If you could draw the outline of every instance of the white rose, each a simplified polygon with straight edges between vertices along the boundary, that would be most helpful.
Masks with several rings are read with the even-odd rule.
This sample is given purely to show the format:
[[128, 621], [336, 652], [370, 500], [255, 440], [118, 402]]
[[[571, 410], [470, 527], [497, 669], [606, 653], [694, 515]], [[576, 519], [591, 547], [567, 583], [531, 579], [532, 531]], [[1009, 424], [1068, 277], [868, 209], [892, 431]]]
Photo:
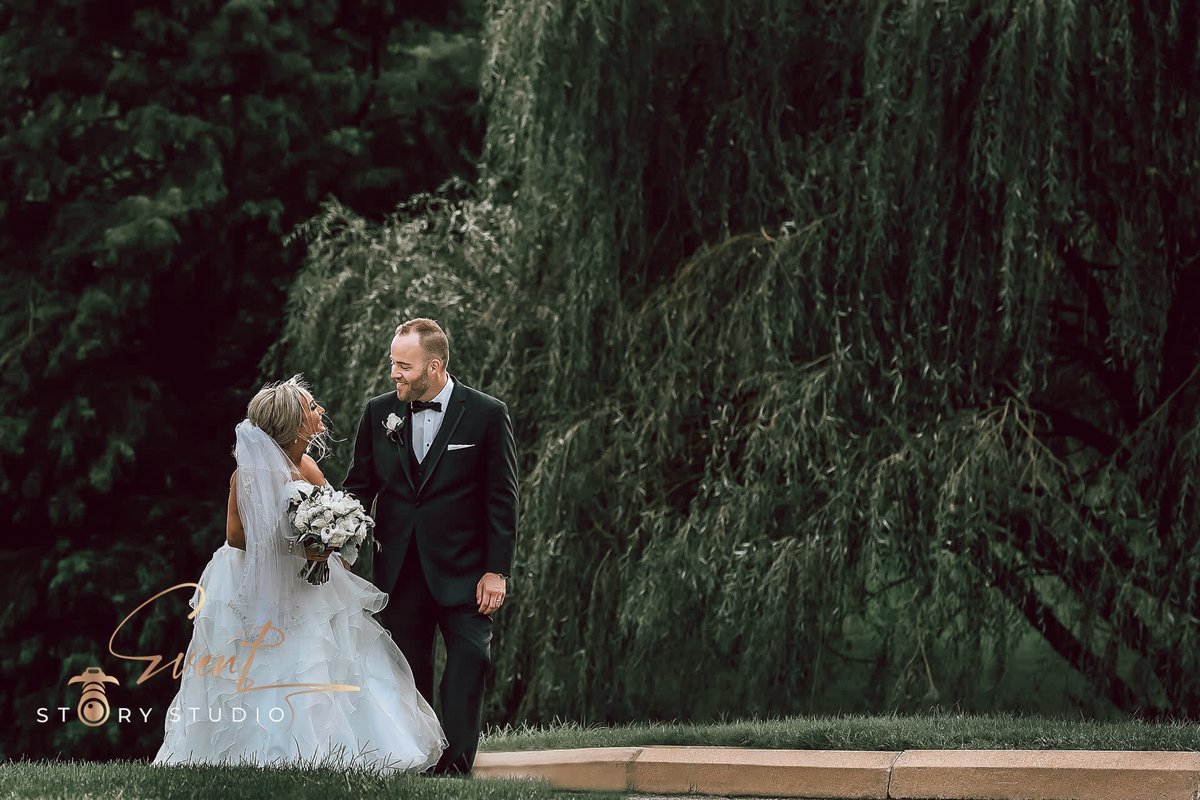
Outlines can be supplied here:
[[299, 503], [306, 499], [312, 494], [313, 486], [305, 481], [298, 480], [289, 482], [286, 487], [288, 500], [292, 502]]

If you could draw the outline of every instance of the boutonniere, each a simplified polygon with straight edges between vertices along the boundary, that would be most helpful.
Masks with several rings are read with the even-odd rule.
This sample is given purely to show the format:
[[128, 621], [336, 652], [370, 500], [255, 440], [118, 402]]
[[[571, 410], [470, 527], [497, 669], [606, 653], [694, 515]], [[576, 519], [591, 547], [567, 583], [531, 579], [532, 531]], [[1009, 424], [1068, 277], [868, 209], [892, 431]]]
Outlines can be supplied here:
[[401, 417], [394, 413], [390, 413], [386, 420], [382, 423], [387, 433], [387, 438], [394, 443], [398, 444], [402, 444], [402, 431], [406, 422], [406, 418]]

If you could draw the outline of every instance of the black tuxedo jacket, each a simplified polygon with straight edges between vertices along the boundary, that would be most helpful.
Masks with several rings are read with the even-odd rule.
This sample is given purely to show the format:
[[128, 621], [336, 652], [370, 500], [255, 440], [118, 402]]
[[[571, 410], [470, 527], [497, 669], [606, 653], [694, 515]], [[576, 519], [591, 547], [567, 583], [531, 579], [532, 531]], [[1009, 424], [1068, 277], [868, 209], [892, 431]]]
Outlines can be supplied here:
[[[476, 584], [485, 572], [509, 574], [513, 560], [518, 510], [517, 471], [513, 431], [506, 404], [456, 381], [439, 430], [423, 461], [420, 476], [412, 471], [410, 424], [406, 403], [399, 400], [394, 391], [372, 398], [364, 410], [356, 436], [353, 459], [343, 484], [368, 510], [374, 502], [375, 535], [382, 548], [375, 558], [374, 576], [376, 585], [385, 592], [392, 592], [411, 538], [415, 536], [422, 569], [433, 597], [442, 606], [474, 604]], [[393, 413], [404, 421], [399, 444], [389, 439], [383, 422]]]

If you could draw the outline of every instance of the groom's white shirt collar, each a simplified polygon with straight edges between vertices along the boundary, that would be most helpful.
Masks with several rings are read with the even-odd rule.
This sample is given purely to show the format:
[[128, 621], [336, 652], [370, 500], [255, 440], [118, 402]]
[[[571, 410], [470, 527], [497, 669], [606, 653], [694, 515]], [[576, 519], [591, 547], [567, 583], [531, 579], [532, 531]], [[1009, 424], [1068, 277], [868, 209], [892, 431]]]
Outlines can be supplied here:
[[445, 385], [435, 398], [433, 398], [433, 402], [440, 402], [443, 414], [448, 409], [448, 404], [454, 385], [453, 379], [447, 374], [447, 380]]
[[444, 414], [448, 407], [448, 402], [452, 393], [455, 384], [453, 378], [447, 375], [446, 383], [436, 396], [430, 402], [437, 402], [441, 404], [441, 412], [434, 412], [428, 409], [416, 412], [418, 414]]
[[413, 447], [419, 461], [423, 461], [439, 431], [454, 387], [454, 380], [447, 374], [447, 380], [445, 385], [432, 400], [441, 404], [441, 412], [427, 409], [413, 413]]

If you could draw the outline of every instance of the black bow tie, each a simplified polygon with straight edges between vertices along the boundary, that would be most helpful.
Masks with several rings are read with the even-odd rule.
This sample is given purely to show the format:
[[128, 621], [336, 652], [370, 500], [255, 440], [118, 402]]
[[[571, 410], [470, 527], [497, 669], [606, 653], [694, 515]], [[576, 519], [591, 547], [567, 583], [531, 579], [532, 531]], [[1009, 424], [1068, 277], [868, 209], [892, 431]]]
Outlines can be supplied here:
[[434, 401], [413, 401], [409, 403], [410, 413], [414, 414], [424, 410], [432, 410], [438, 412], [442, 412], [442, 406], [440, 402]]

